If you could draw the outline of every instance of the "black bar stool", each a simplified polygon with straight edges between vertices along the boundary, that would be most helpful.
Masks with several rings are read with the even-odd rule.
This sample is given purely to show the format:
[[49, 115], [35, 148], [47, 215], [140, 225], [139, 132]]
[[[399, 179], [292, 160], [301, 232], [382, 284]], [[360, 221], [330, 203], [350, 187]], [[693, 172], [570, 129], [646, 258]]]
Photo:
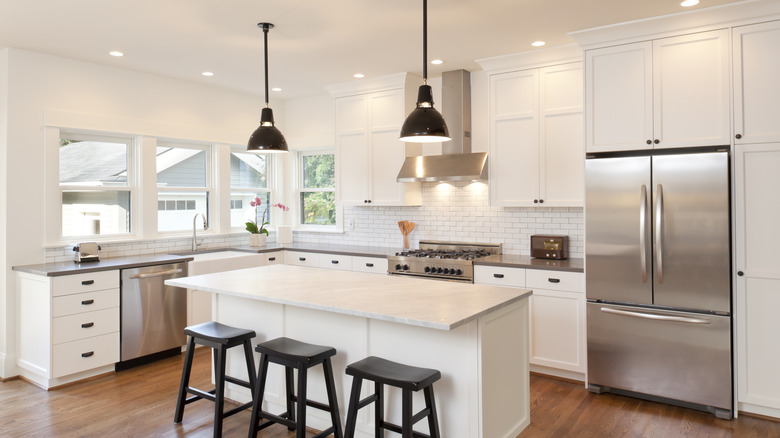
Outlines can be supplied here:
[[[225, 381], [230, 382], [253, 390], [256, 385], [254, 357], [251, 348], [250, 340], [256, 336], [254, 331], [231, 327], [217, 322], [208, 322], [184, 328], [184, 333], [189, 336], [174, 419], [174, 423], [181, 423], [185, 405], [201, 399], [206, 399], [215, 403], [215, 410], [213, 430], [213, 437], [221, 437], [223, 419], [239, 412], [252, 406], [251, 402], [224, 412], [224, 393]], [[205, 391], [189, 386], [189, 382], [196, 343], [213, 348], [215, 388], [209, 391]], [[225, 375], [227, 349], [243, 344], [246, 361], [249, 382]], [[195, 395], [185, 399], [188, 393]]]
[[[353, 380], [345, 430], [345, 438], [354, 438], [358, 410], [370, 404], [375, 402], [375, 437], [383, 436], [382, 429], [389, 430], [401, 434], [403, 438], [421, 437], [428, 438], [440, 438], [440, 434], [433, 390], [433, 383], [441, 378], [439, 370], [415, 367], [394, 362], [379, 357], [371, 356], [347, 366], [346, 374], [353, 376]], [[384, 384], [402, 389], [402, 426], [384, 421]], [[412, 394], [420, 390], [424, 390], [425, 408], [413, 416], [412, 403]], [[360, 401], [360, 393], [363, 379], [375, 381], [375, 393]], [[413, 425], [425, 417], [428, 419], [430, 435], [426, 435], [412, 430]]]
[[[331, 362], [330, 358], [336, 354], [335, 348], [310, 344], [283, 337], [258, 344], [255, 350], [261, 354], [261, 361], [257, 379], [258, 384], [253, 397], [254, 403], [250, 423], [249, 438], [255, 438], [258, 431], [274, 423], [286, 425], [288, 429], [296, 431], [296, 438], [304, 438], [306, 426], [306, 405], [331, 413], [332, 426], [313, 437], [320, 438], [332, 434], [337, 438], [343, 438]], [[286, 411], [278, 416], [262, 410], [262, 405], [269, 362], [279, 364], [285, 367], [286, 394]], [[328, 401], [328, 405], [307, 399], [307, 369], [320, 364], [323, 365]], [[298, 370], [298, 386], [297, 395], [293, 395], [293, 368]], [[259, 425], [259, 419], [269, 420]], [[297, 404], [294, 411], [293, 403]]]

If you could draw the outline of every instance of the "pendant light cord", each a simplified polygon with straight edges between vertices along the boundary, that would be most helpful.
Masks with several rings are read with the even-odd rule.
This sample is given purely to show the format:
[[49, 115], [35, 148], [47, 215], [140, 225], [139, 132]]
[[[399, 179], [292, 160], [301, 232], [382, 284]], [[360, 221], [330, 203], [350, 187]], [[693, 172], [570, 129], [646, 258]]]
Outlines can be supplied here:
[[423, 74], [424, 84], [428, 85], [427, 84], [427, 0], [423, 0]]
[[269, 84], [268, 77], [268, 36], [269, 26], [266, 24], [263, 25], [264, 39], [264, 62], [265, 84], [265, 105], [267, 109], [269, 106], [269, 93], [268, 82]]

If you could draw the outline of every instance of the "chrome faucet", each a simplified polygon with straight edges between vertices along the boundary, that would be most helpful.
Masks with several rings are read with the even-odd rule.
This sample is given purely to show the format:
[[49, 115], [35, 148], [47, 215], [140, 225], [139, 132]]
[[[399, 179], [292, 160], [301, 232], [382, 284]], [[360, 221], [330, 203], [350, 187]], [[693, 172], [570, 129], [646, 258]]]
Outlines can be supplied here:
[[193, 219], [193, 228], [192, 247], [192, 251], [196, 251], [199, 245], [197, 242], [197, 234], [196, 221], [198, 216], [202, 216], [203, 220], [203, 229], [207, 231], [208, 227], [206, 216], [202, 213], [196, 213]]

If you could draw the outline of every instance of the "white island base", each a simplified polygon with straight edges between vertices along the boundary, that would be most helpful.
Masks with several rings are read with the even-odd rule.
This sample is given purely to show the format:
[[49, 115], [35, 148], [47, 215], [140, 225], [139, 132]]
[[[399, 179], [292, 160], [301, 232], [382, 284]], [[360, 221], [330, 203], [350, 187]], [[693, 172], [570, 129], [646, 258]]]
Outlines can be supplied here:
[[[346, 415], [351, 378], [343, 373], [346, 365], [372, 355], [407, 364], [441, 370], [442, 379], [433, 383], [442, 438], [490, 438], [515, 437], [530, 423], [528, 347], [528, 291], [497, 287], [278, 265], [170, 280], [169, 284], [214, 292], [213, 319], [228, 325], [256, 330], [254, 344], [282, 336], [306, 342], [335, 347], [339, 353], [332, 360], [342, 421]], [[269, 371], [265, 397], [266, 409], [278, 414], [284, 411], [284, 376], [281, 366], [272, 364]], [[308, 398], [322, 402], [327, 400], [321, 366], [309, 369]], [[401, 391], [386, 388], [386, 420], [400, 424]], [[373, 437], [373, 406], [359, 410], [356, 436]], [[233, 348], [228, 357], [228, 374], [246, 379], [243, 351]], [[328, 413], [308, 408], [308, 427], [321, 430], [331, 426]], [[248, 389], [229, 384], [225, 395], [241, 403], [251, 400]], [[414, 397], [414, 413], [425, 407], [421, 391]], [[362, 398], [373, 392], [373, 383], [364, 382]], [[427, 434], [427, 422], [419, 421], [414, 429]]]

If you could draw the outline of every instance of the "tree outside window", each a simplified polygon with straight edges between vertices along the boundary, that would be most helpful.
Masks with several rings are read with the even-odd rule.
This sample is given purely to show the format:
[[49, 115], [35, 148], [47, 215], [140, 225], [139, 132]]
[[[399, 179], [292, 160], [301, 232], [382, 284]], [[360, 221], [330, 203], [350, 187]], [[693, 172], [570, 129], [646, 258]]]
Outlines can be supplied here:
[[308, 153], [302, 152], [300, 156], [301, 170], [301, 181], [299, 193], [300, 213], [300, 225], [336, 226], [335, 191], [335, 162], [333, 153]]

